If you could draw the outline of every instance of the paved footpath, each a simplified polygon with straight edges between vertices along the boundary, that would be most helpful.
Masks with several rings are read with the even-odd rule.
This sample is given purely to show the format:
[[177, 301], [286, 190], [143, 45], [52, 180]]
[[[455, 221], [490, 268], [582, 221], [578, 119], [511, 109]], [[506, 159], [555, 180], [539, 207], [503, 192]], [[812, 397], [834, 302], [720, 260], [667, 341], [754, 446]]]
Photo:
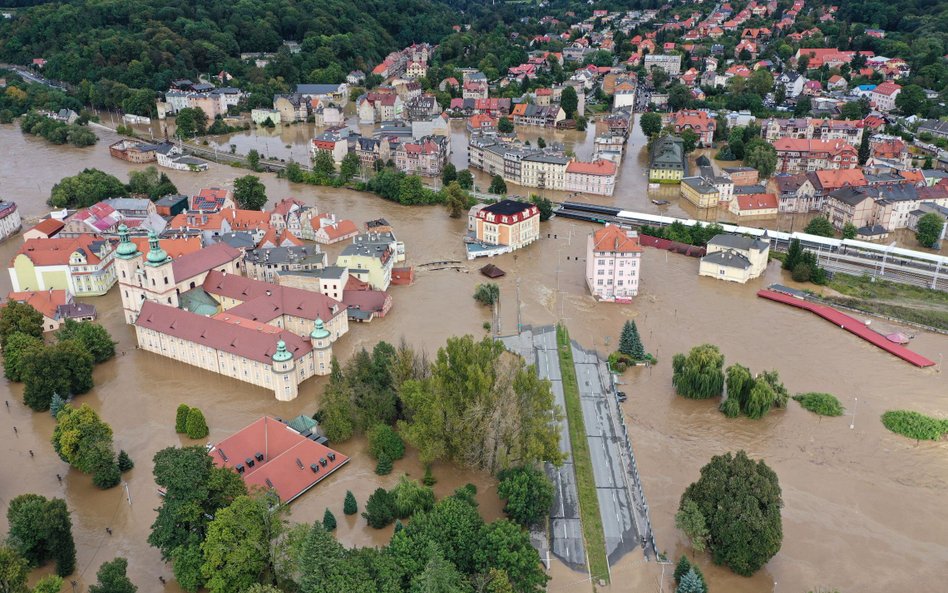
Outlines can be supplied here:
[[[559, 468], [546, 463], [546, 472], [555, 485], [555, 499], [551, 510], [550, 543], [553, 555], [575, 570], [587, 572], [587, 563], [579, 514], [578, 498], [567, 422], [564, 418], [560, 428], [559, 449], [565, 454], [566, 460]], [[550, 380], [556, 403], [565, 411], [565, 405], [556, 344], [556, 334], [553, 326], [535, 330], [526, 329], [519, 335], [500, 338], [501, 342], [510, 350], [523, 356], [528, 363], [536, 365], [539, 377]]]

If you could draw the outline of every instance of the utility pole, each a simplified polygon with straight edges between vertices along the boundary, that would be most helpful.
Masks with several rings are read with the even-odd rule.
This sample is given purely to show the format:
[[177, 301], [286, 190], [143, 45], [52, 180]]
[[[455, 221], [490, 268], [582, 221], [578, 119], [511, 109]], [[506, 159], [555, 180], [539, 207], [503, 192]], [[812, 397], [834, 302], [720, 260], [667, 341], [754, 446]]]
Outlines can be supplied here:
[[122, 483], [125, 489], [128, 503], [130, 507], [132, 504], [130, 494], [127, 481], [123, 481]]

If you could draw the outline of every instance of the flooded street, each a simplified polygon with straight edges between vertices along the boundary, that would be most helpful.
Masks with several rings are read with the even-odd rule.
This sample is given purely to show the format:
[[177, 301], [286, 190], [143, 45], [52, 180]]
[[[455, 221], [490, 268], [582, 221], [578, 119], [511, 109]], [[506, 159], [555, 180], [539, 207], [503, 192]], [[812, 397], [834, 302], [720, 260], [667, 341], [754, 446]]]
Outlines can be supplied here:
[[[753, 578], [739, 577], [698, 557], [712, 590], [740, 593], [799, 592], [820, 586], [867, 592], [903, 590], [944, 591], [944, 566], [948, 565], [948, 517], [943, 511], [948, 478], [948, 442], [919, 444], [886, 431], [878, 419], [883, 410], [903, 408], [948, 418], [948, 379], [935, 368], [919, 370], [807, 313], [756, 298], [756, 290], [776, 281], [793, 284], [772, 264], [765, 276], [742, 287], [697, 277], [697, 260], [649, 249], [644, 253], [640, 295], [632, 306], [596, 304], [586, 292], [583, 274], [586, 235], [594, 226], [558, 219], [541, 227], [543, 240], [519, 252], [490, 260], [508, 273], [501, 279], [500, 334], [516, 333], [519, 308], [524, 324], [544, 325], [563, 319], [575, 341], [604, 353], [615, 347], [623, 321], [635, 318], [647, 349], [660, 359], [657, 368], [632, 370], [623, 377], [630, 397], [624, 408], [659, 547], [674, 560], [685, 551], [685, 538], [673, 528], [679, 496], [712, 455], [743, 448], [753, 457], [765, 459], [778, 475], [784, 495], [784, 541], [780, 553]], [[215, 442], [266, 413], [285, 418], [316, 410], [324, 379], [308, 380], [295, 401], [281, 404], [263, 390], [135, 350], [133, 334], [123, 322], [118, 293], [86, 300], [98, 307], [99, 319], [119, 342], [117, 358], [95, 368], [95, 389], [77, 400], [95, 407], [114, 430], [116, 447], [127, 449], [137, 465], [127, 476], [131, 507], [122, 488], [95, 490], [89, 477], [68, 469], [49, 444], [54, 422], [48, 413], [34, 414], [21, 403], [22, 385], [3, 383], [10, 410], [1, 410], [0, 505], [25, 492], [64, 497], [73, 513], [80, 583], [92, 583], [99, 565], [119, 554], [129, 558], [129, 575], [142, 591], [159, 591], [158, 574], [169, 579], [168, 591], [177, 591], [168, 567], [145, 541], [159, 501], [151, 475], [151, 457], [163, 447], [190, 443], [173, 432], [175, 409], [180, 402], [202, 407]], [[271, 201], [291, 196], [360, 223], [381, 216], [390, 221], [417, 271], [414, 286], [392, 288], [392, 313], [367, 325], [354, 324], [334, 349], [344, 361], [358, 348], [403, 338], [432, 354], [450, 335], [481, 334], [492, 315], [471, 298], [484, 261], [462, 263], [466, 271], [427, 271], [419, 265], [437, 260], [464, 260], [463, 235], [467, 219], [451, 220], [443, 208], [407, 208], [358, 192], [293, 184], [262, 173]], [[671, 388], [671, 356], [703, 342], [719, 344], [729, 363], [740, 362], [755, 371], [777, 368], [790, 392], [824, 391], [836, 394], [847, 408], [846, 417], [820, 419], [795, 403], [758, 421], [725, 418], [712, 402], [695, 402], [676, 397]], [[37, 137], [24, 137], [16, 126], [0, 125], [0, 195], [18, 203], [24, 219], [42, 215], [52, 186], [63, 177], [93, 166], [125, 180], [134, 166], [108, 156], [107, 146], [116, 136], [97, 130], [99, 145], [84, 149], [48, 145]], [[352, 489], [361, 506], [377, 485], [391, 486], [404, 471], [420, 479], [422, 470], [413, 453], [397, 463], [391, 476], [378, 478], [360, 440], [337, 445], [353, 461], [292, 505], [291, 522], [314, 521], [329, 507], [339, 520], [338, 538], [347, 545], [382, 545], [391, 533], [367, 528], [363, 519], [342, 515], [343, 493]], [[645, 144], [636, 124], [615, 197], [595, 201], [653, 212], [638, 152]], [[477, 484], [481, 513], [489, 520], [501, 514], [492, 478], [440, 465], [434, 468], [439, 497], [468, 481]], [[613, 568], [613, 591], [657, 591], [659, 568], [635, 553]], [[203, 186], [226, 185], [247, 172], [214, 164], [206, 174], [167, 172], [182, 193], [195, 193]], [[948, 351], [948, 337], [917, 332], [910, 348], [936, 361]], [[550, 591], [585, 591], [583, 576], [555, 564]], [[17, 237], [0, 245], [0, 256], [6, 263], [21, 242]], [[11, 283], [6, 273], [0, 274], [0, 293], [7, 294]], [[454, 161], [466, 145], [454, 134]], [[685, 213], [674, 203], [666, 208], [671, 216]], [[341, 246], [329, 249], [331, 260]]]

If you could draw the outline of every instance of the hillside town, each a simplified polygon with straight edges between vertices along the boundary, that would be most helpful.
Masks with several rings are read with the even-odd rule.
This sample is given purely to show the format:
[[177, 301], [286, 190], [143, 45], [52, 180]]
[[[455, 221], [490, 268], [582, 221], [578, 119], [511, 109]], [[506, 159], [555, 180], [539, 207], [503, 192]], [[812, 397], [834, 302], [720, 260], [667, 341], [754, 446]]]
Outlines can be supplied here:
[[[0, 486], [9, 534], [0, 546], [0, 568], [14, 593], [66, 591], [207, 591], [211, 593], [661, 591], [816, 589], [816, 583], [895, 590], [897, 582], [941, 583], [939, 575], [905, 551], [923, 541], [934, 566], [947, 557], [941, 518], [890, 526], [901, 505], [937, 505], [916, 474], [938, 482], [944, 465], [925, 441], [945, 442], [948, 426], [939, 409], [948, 311], [948, 48], [942, 6], [884, 6], [802, 0], [637, 3], [625, 10], [600, 1], [454, 5], [444, 0], [347, 3], [334, 0], [175, 7], [158, 0], [131, 0], [129, 21], [103, 26], [100, 6], [78, 0], [0, 10], [0, 136], [11, 151], [0, 202], [0, 248], [8, 271], [0, 286], [0, 320], [10, 461], [28, 468], [22, 483]], [[853, 541], [879, 546], [894, 575], [872, 580]], [[82, 22], [83, 38], [64, 30], [61, 44], [44, 40], [58, 25], [43, 10]], [[837, 562], [811, 547], [820, 538], [844, 551]], [[803, 343], [807, 357], [775, 355]]]

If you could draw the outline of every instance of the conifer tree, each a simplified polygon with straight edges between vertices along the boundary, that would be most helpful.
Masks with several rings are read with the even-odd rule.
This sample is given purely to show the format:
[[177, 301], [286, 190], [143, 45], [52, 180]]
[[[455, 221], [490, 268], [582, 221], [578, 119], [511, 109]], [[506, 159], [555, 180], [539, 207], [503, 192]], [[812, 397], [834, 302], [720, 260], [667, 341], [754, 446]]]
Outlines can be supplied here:
[[324, 514], [322, 522], [324, 528], [328, 531], [332, 531], [336, 529], [337, 525], [336, 519], [333, 513], [326, 507]]
[[629, 356], [636, 360], [642, 360], [645, 356], [644, 348], [635, 322], [631, 320], [625, 322], [620, 338], [619, 349], [620, 352]]
[[703, 593], [703, 585], [701, 580], [692, 567], [681, 579], [676, 589], [676, 593]]
[[351, 491], [347, 491], [345, 496], [344, 505], [344, 514], [349, 515], [355, 515], [358, 511], [358, 505], [356, 499]]
[[202, 412], [197, 408], [191, 408], [188, 413], [186, 425], [186, 432], [188, 437], [192, 439], [201, 439], [207, 437], [209, 433], [209, 430]]
[[176, 432], [182, 434], [187, 432], [187, 421], [190, 407], [185, 404], [180, 404], [177, 409], [176, 415], [175, 428]]

